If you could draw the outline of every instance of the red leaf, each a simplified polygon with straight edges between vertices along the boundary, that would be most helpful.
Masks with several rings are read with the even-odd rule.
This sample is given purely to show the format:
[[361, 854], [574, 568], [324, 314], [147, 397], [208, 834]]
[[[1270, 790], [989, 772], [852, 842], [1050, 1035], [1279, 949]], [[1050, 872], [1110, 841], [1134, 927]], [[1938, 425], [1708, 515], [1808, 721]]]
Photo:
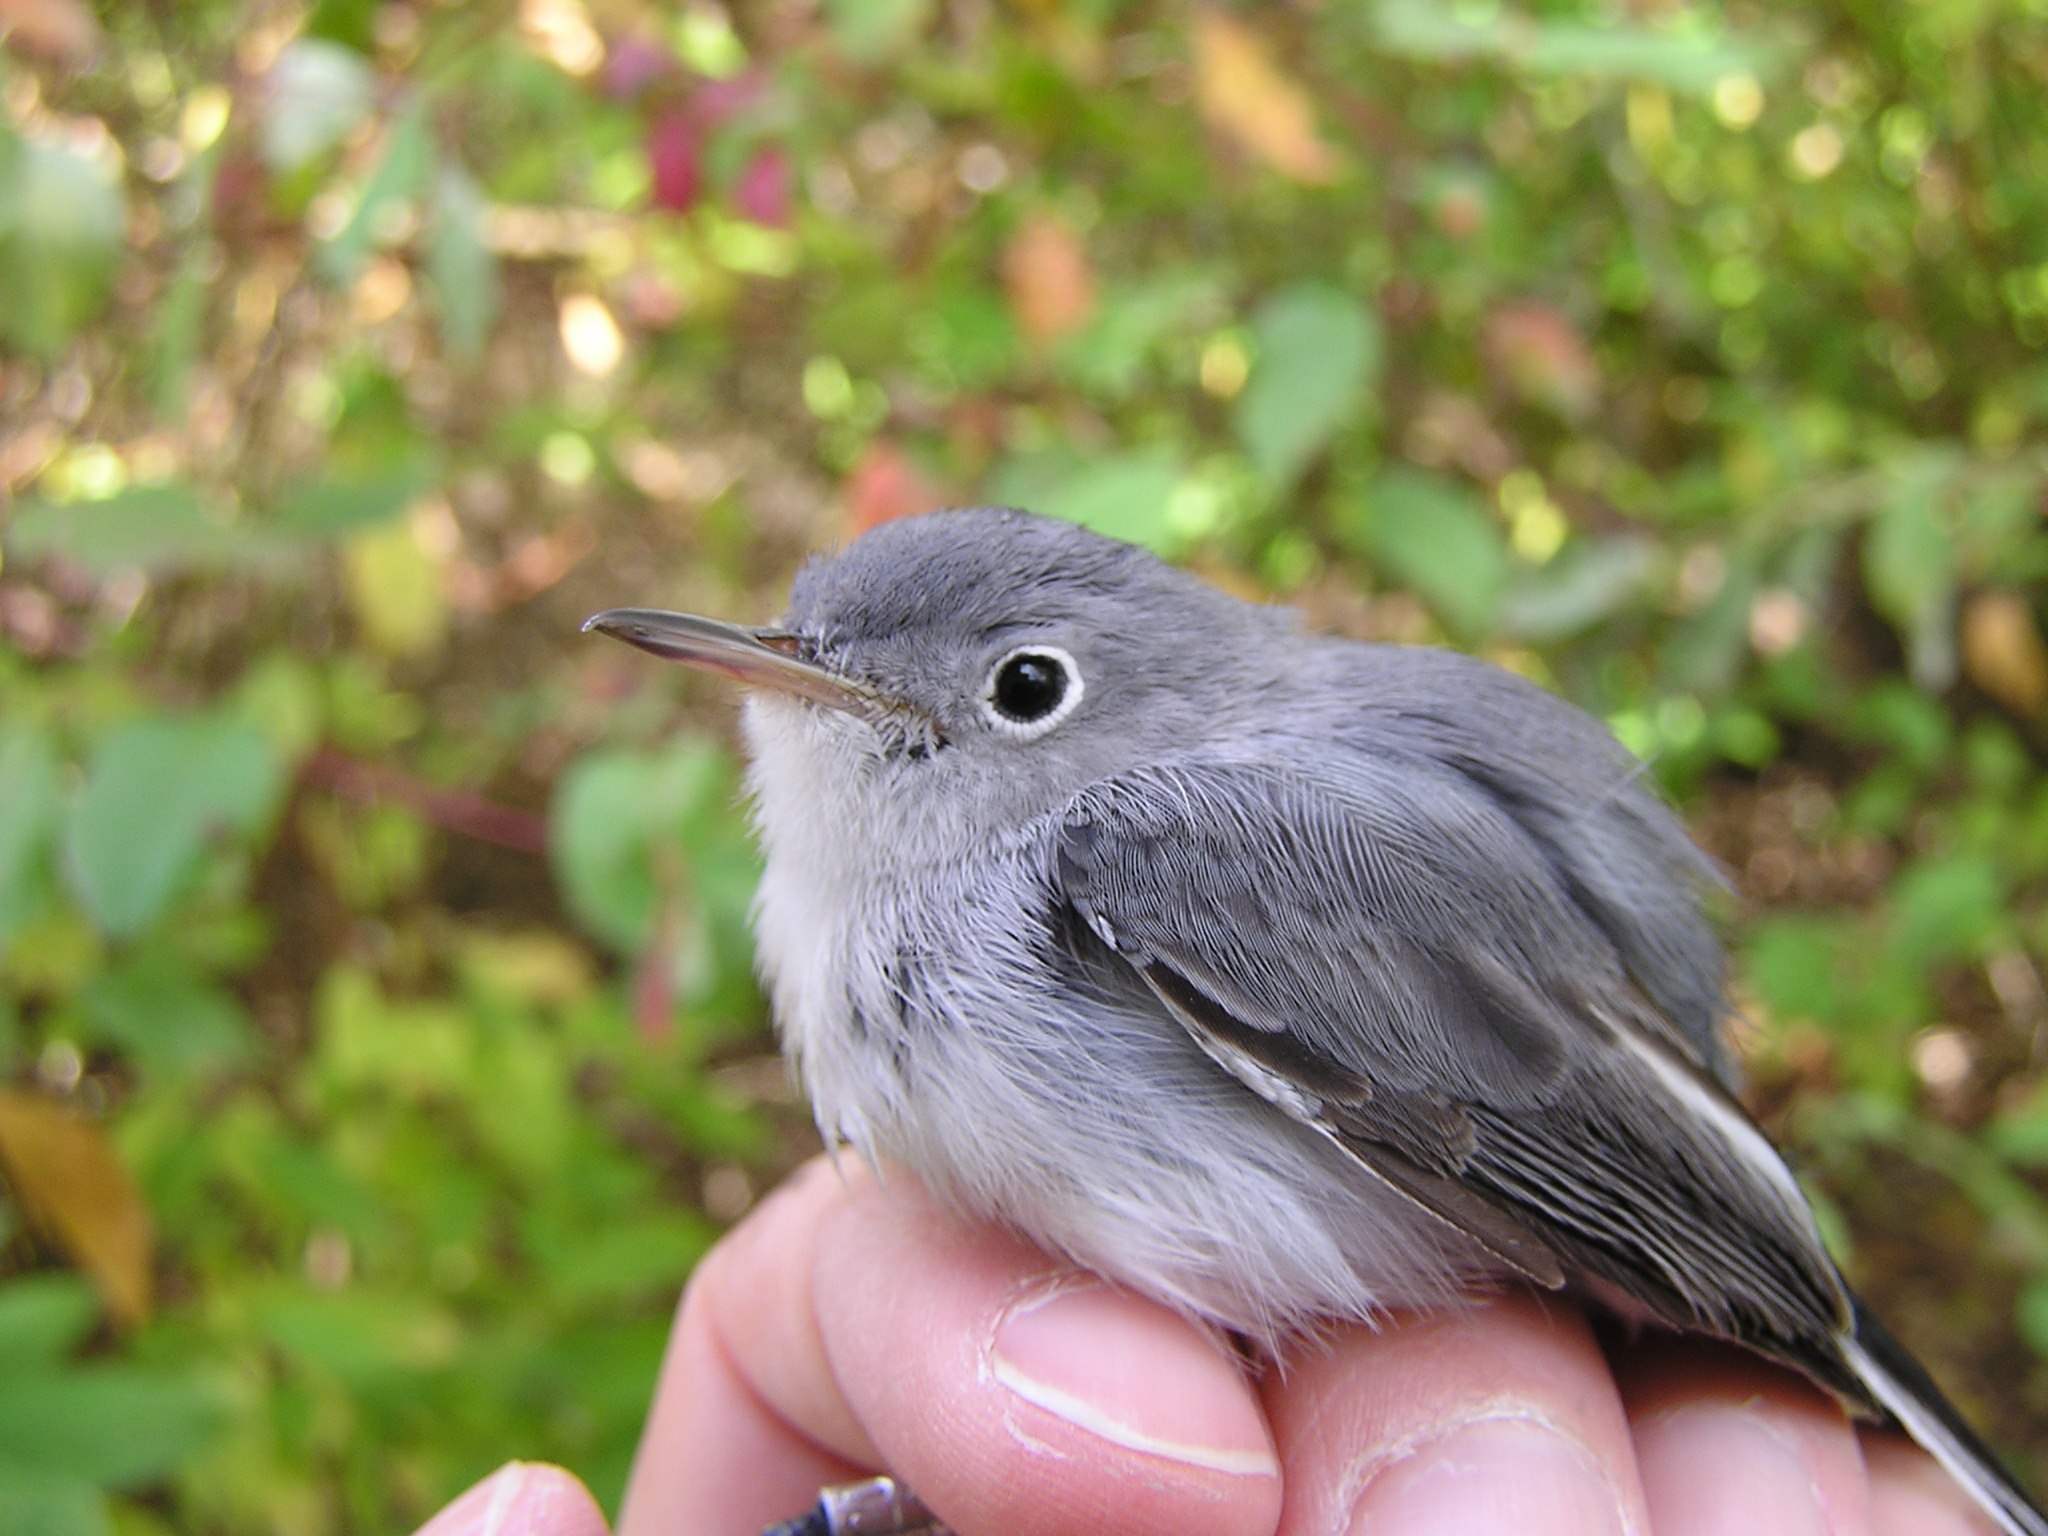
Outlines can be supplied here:
[[654, 121], [645, 138], [645, 150], [652, 178], [651, 199], [656, 207], [675, 212], [686, 212], [695, 204], [702, 186], [701, 147], [698, 125], [688, 113], [673, 110]]

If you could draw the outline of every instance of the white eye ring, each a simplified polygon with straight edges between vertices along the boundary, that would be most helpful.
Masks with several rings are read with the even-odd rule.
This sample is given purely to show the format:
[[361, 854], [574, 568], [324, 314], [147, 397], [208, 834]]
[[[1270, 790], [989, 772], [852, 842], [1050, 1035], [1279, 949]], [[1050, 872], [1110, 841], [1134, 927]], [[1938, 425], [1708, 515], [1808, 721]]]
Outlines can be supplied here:
[[[1084, 683], [1079, 667], [1070, 653], [1057, 646], [1035, 642], [1017, 647], [1001, 657], [990, 669], [981, 694], [982, 711], [991, 725], [1003, 733], [1019, 739], [1033, 739], [1051, 730], [1067, 717], [1080, 702], [1084, 692]], [[1059, 697], [1043, 715], [1023, 716], [1005, 710], [996, 700], [1007, 671], [1016, 661], [1027, 657], [1052, 661], [1060, 670], [1065, 681]]]

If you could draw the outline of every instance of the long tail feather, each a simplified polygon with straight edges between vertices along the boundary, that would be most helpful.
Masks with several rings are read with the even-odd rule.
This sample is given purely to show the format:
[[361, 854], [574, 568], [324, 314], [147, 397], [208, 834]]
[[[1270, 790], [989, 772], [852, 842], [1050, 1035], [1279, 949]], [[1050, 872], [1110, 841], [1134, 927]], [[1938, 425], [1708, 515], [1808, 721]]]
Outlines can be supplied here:
[[1845, 1357], [1875, 1399], [1923, 1449], [1930, 1453], [2010, 1536], [2048, 1536], [2048, 1513], [2030, 1499], [1935, 1385], [1922, 1367], [1893, 1339], [1859, 1300], [1854, 1303], [1854, 1338], [1844, 1344]]

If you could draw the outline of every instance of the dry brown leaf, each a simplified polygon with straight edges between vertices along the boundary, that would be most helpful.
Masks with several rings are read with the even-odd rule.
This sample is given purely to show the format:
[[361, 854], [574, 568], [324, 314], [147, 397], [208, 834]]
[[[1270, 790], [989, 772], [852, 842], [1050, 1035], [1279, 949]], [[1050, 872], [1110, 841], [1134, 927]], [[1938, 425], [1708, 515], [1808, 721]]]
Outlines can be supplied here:
[[2048, 706], [2048, 642], [2044, 642], [2029, 604], [2017, 592], [1981, 591], [1970, 598], [1964, 610], [1961, 635], [1964, 670], [1975, 685], [2018, 716], [2032, 719]]
[[1337, 155], [1317, 132], [1310, 96], [1274, 62], [1264, 41], [1247, 26], [1222, 12], [1204, 11], [1195, 18], [1193, 35], [1196, 95], [1205, 118], [1223, 136], [1285, 176], [1307, 184], [1323, 184], [1335, 179]]
[[64, 1105], [41, 1095], [0, 1088], [0, 1171], [28, 1216], [96, 1283], [114, 1320], [126, 1326], [141, 1322], [151, 1309], [153, 1236], [148, 1210], [109, 1140], [95, 1123]]
[[1081, 328], [1094, 310], [1096, 291], [1094, 275], [1085, 249], [1077, 235], [1066, 224], [1046, 211], [1032, 213], [1011, 237], [1002, 254], [1002, 274], [1013, 315], [1022, 334], [1035, 345], [1047, 345]]

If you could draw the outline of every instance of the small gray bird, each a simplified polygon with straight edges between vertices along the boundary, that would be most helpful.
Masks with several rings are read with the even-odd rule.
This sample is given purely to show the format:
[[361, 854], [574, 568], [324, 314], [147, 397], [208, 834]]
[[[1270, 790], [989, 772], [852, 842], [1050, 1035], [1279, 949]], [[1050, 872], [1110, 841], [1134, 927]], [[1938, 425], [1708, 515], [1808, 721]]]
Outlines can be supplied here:
[[909, 1166], [943, 1198], [1191, 1315], [1276, 1347], [1287, 1336], [1514, 1282], [1576, 1290], [1623, 1316], [1731, 1340], [1803, 1371], [1861, 1417], [1903, 1426], [2014, 1536], [2048, 1536], [2048, 1519], [1847, 1288], [1785, 1163], [1733, 1098], [1721, 951], [1700, 902], [1715, 873], [1599, 722], [1506, 671], [1451, 652], [1312, 637], [1285, 611], [1239, 601], [1135, 548], [1019, 511], [977, 508], [889, 523], [801, 573], [783, 622], [763, 631], [648, 610], [613, 609], [585, 626], [750, 686], [744, 725], [765, 868], [756, 910], [760, 954], [784, 1040], [828, 1142]]

